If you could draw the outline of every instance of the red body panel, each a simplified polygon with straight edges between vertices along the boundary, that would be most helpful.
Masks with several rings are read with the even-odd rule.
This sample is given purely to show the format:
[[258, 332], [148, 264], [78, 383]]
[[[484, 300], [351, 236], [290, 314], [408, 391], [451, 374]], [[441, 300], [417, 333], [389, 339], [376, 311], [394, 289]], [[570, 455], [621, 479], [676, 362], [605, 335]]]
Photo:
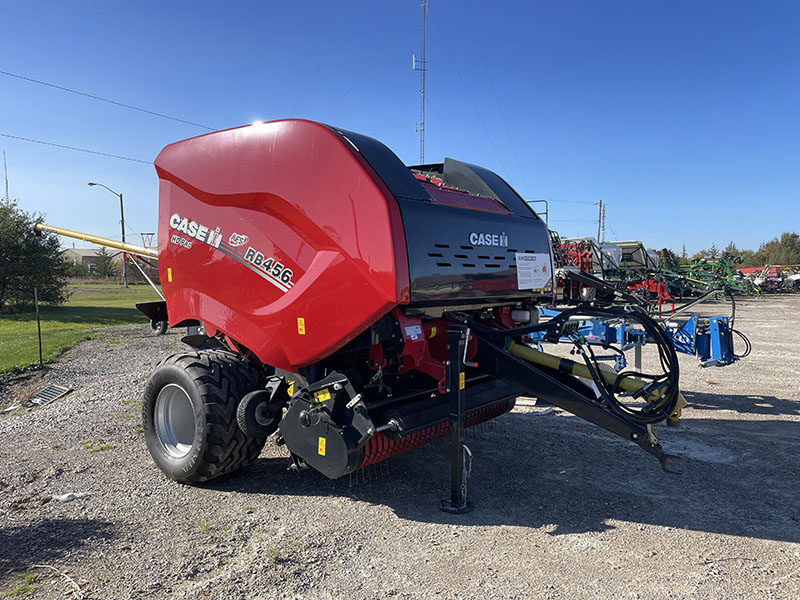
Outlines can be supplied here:
[[218, 329], [254, 352], [264, 363], [292, 371], [329, 355], [399, 304], [408, 303], [409, 281], [404, 232], [397, 202], [367, 164], [341, 135], [322, 125], [308, 121], [286, 120], [217, 132], [167, 146], [154, 161], [160, 180], [159, 225], [159, 267], [171, 325], [190, 318], [203, 321], [210, 334]]

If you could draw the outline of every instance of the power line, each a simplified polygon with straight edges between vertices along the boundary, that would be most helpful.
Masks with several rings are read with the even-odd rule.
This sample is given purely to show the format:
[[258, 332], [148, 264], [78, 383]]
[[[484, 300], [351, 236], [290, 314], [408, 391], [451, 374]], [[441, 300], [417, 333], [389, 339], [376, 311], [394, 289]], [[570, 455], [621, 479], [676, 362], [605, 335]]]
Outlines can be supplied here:
[[514, 144], [512, 136], [495, 88], [491, 74], [486, 62], [482, 49], [482, 45], [478, 36], [470, 13], [465, 2], [461, 3], [470, 25], [475, 44], [478, 49], [482, 64], [488, 80], [490, 89], [494, 97], [502, 121], [516, 162], [522, 178], [522, 182], [525, 187], [527, 193], [531, 193], [525, 176], [525, 172], [522, 168], [518, 153]]
[[[563, 200], [553, 199], [548, 199], [549, 202], [563, 203], [582, 204], [589, 204], [596, 205], [597, 203], [596, 202], [586, 201]], [[527, 200], [533, 200], [535, 199], [528, 198], [524, 198]]]
[[396, 28], [395, 35], [387, 39], [383, 46], [379, 50], [372, 58], [356, 79], [336, 104], [325, 117], [324, 121], [327, 122], [371, 67], [376, 60], [384, 51], [388, 47], [390, 43], [394, 41], [402, 31], [400, 25], [404, 24], [415, 7], [413, 5], [401, 23]]
[[472, 96], [462, 74], [448, 45], [445, 37], [439, 25], [434, 12], [429, 10], [431, 17], [445, 47], [456, 72], [459, 77], [467, 95], [472, 105], [496, 155], [504, 172], [508, 177], [508, 170], [505, 166], [492, 137]]
[[133, 158], [97, 151], [64, 145], [46, 141], [39, 140], [17, 136], [4, 133], [0, 133], [0, 136], [12, 139], [45, 145], [65, 149], [114, 158], [151, 165], [153, 161], [149, 161]]
[[135, 235], [139, 236], [142, 234], [138, 231], [127, 222], [127, 219], [125, 225], [127, 229], [134, 233]]
[[418, 100], [418, 96], [414, 96], [411, 100], [400, 109], [392, 118], [387, 121], [380, 127], [375, 131], [374, 135], [377, 137], [385, 128], [399, 117], [403, 113], [414, 103]]
[[429, 96], [426, 101], [430, 107], [438, 118], [449, 134], [455, 143], [462, 155], [465, 160], [471, 162], [471, 159], [468, 154], [461, 145], [458, 139], [455, 135], [452, 130], [439, 112], [436, 107], [431, 101]]
[[86, 93], [50, 83], [16, 74], [0, 70], [0, 74], [59, 90], [71, 93], [125, 108], [137, 111], [162, 118], [190, 125], [211, 131], [217, 130], [216, 129], [205, 125], [185, 120], [142, 108]]
[[556, 222], [583, 223], [596, 223], [597, 221], [593, 219], [591, 220], [582, 220], [560, 219], [552, 219], [551, 222]]
[[353, 7], [350, 14], [338, 29], [339, 33], [334, 39], [320, 62], [311, 78], [308, 82], [304, 90], [296, 102], [292, 110], [292, 115], [296, 114], [297, 109], [305, 97], [307, 93], [333, 49], [347, 30], [347, 26], [356, 12], [356, 8], [359, 6], [357, 1], [353, 3]]

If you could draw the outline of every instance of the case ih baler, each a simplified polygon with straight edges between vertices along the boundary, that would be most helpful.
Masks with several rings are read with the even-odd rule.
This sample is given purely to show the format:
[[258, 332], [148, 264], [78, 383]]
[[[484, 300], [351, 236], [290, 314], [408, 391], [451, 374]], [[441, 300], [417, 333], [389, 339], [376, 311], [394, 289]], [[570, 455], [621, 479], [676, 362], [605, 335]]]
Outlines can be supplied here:
[[[550, 236], [544, 223], [506, 182], [490, 170], [446, 158], [443, 163], [407, 167], [384, 145], [368, 137], [310, 121], [285, 120], [212, 133], [167, 146], [154, 161], [160, 182], [158, 260], [165, 301], [139, 306], [154, 321], [168, 320], [171, 327], [203, 325], [204, 333], [183, 338], [196, 350], [162, 360], [148, 381], [143, 402], [144, 429], [149, 450], [158, 466], [173, 479], [191, 484], [236, 470], [257, 458], [270, 434], [289, 450], [295, 467], [311, 467], [333, 479], [449, 434], [452, 440], [453, 496], [444, 508], [457, 511], [466, 509], [463, 429], [509, 412], [519, 395], [535, 396], [636, 443], [667, 466], [669, 456], [657, 442], [651, 426], [672, 414], [679, 400], [677, 359], [662, 331], [638, 310], [578, 307], [542, 324], [534, 307], [554, 294]], [[661, 360], [661, 372], [648, 376], [618, 373], [601, 365], [570, 324], [576, 317], [598, 314], [635, 323], [655, 337]], [[526, 335], [543, 332], [551, 343], [570, 338], [583, 360], [580, 364], [526, 347]], [[148, 251], [127, 246], [134, 254]]]

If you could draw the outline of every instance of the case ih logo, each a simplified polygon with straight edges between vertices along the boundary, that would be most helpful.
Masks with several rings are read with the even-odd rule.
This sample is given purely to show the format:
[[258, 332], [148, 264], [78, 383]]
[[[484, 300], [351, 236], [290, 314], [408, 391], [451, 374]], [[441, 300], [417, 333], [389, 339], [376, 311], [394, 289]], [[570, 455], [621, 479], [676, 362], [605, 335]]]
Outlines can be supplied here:
[[[181, 218], [179, 214], [175, 213], [170, 217], [169, 224], [171, 228], [188, 236], [215, 248], [219, 248], [223, 236], [220, 232], [220, 228], [213, 229], [186, 218]], [[187, 246], [191, 248], [191, 243]], [[186, 243], [180, 245], [186, 246]]]
[[250, 240], [249, 236], [239, 234], [234, 232], [230, 235], [229, 240], [230, 245], [234, 247], [238, 247], [245, 244]]
[[487, 246], [508, 247], [508, 238], [504, 232], [499, 234], [485, 233], [480, 233], [472, 232], [469, 236], [469, 241], [472, 246]]

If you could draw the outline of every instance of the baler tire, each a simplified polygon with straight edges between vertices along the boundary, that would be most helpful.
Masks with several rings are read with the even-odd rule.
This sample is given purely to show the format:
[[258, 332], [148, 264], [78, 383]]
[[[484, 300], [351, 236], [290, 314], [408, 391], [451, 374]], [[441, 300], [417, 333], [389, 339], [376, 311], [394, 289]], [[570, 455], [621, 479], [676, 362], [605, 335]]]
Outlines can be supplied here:
[[161, 361], [150, 377], [145, 388], [142, 410], [144, 435], [148, 449], [157, 466], [170, 478], [182, 483], [199, 483], [237, 470], [249, 464], [259, 456], [266, 440], [252, 437], [242, 432], [237, 423], [236, 410], [240, 399], [250, 392], [259, 388], [261, 383], [258, 371], [248, 366], [242, 358], [227, 350], [205, 350], [197, 352], [175, 354]]
[[152, 332], [156, 335], [165, 335], [168, 329], [168, 325], [167, 321], [151, 321], [150, 326]]
[[280, 403], [270, 404], [271, 394], [266, 390], [258, 390], [246, 395], [240, 402], [237, 409], [237, 423], [240, 429], [251, 437], [266, 438], [277, 430], [282, 417], [282, 407]]

